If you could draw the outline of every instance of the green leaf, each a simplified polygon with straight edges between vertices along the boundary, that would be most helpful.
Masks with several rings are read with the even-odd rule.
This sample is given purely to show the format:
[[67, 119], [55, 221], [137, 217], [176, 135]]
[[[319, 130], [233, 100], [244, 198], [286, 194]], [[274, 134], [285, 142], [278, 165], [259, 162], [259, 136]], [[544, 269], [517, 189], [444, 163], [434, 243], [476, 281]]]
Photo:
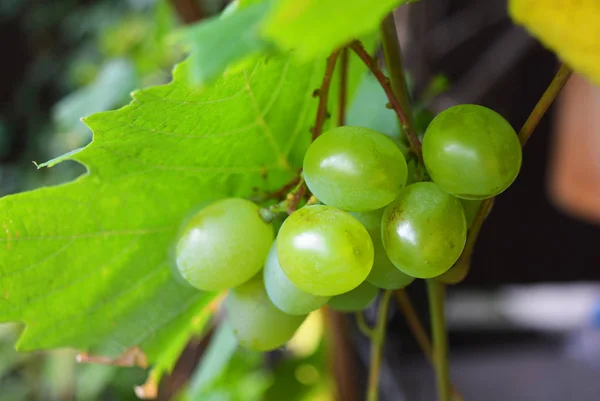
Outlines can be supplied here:
[[358, 0], [280, 0], [275, 4], [263, 25], [262, 31], [266, 38], [270, 39], [284, 49], [295, 49], [300, 60], [307, 60], [319, 56], [326, 56], [335, 49], [358, 37], [377, 31], [381, 20], [398, 5], [402, 4], [404, 0], [380, 0], [376, 1]]
[[271, 43], [261, 38], [259, 34], [259, 25], [269, 8], [270, 2], [265, 2], [250, 5], [197, 24], [185, 30], [184, 34], [191, 45], [193, 51], [190, 57], [191, 67], [191, 78], [195, 84], [201, 84], [214, 79], [231, 64], [251, 55], [255, 55], [261, 52], [267, 52], [274, 47]]
[[89, 146], [68, 158], [86, 164], [89, 173], [68, 184], [5, 197], [0, 202], [0, 321], [20, 321], [28, 325], [17, 346], [21, 350], [69, 347], [114, 357], [134, 346], [140, 346], [151, 363], [159, 361], [161, 367], [171, 365], [185, 335], [199, 327], [213, 294], [200, 292], [179, 282], [172, 272], [171, 250], [182, 222], [204, 202], [227, 196], [251, 196], [254, 188], [272, 191], [295, 174], [310, 139], [309, 129], [317, 102], [311, 97], [322, 76], [324, 63], [299, 64], [286, 56], [260, 61], [250, 68], [225, 76], [206, 89], [191, 88], [188, 83], [188, 62], [176, 68], [173, 83], [136, 92], [132, 104], [121, 109], [94, 115], [84, 120], [94, 133], [94, 140]]

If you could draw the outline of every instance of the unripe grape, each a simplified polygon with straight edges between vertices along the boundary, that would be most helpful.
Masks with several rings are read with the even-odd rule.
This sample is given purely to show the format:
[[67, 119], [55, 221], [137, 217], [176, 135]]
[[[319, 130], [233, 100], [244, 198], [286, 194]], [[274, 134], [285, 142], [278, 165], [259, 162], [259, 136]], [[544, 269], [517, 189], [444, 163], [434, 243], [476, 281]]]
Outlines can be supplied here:
[[344, 312], [355, 312], [363, 310], [374, 300], [378, 292], [378, 288], [365, 281], [356, 288], [346, 293], [335, 296], [331, 298], [328, 304], [332, 309]]
[[190, 219], [182, 231], [176, 247], [176, 264], [183, 278], [196, 288], [207, 291], [216, 291], [237, 286], [248, 280], [260, 271], [270, 248], [274, 235], [272, 226], [261, 219], [258, 212], [260, 207], [245, 199], [237, 198], [228, 198], [213, 203], [203, 209]]
[[265, 285], [268, 296], [275, 306], [284, 312], [293, 315], [304, 315], [310, 312], [318, 309], [327, 302], [330, 298], [310, 294], [300, 289], [289, 280], [282, 270], [277, 257], [276, 246], [273, 244], [266, 261], [263, 272]]
[[379, 288], [392, 290], [403, 288], [412, 282], [414, 278], [400, 271], [390, 260], [383, 246], [381, 235], [382, 230], [381, 226], [384, 208], [369, 212], [351, 212], [350, 214], [360, 221], [370, 234], [373, 243], [374, 251], [374, 260], [373, 267], [367, 278], [368, 282]]
[[391, 139], [380, 133], [363, 127], [342, 126], [329, 130], [314, 141], [307, 150], [303, 165], [303, 172], [306, 183], [311, 192], [324, 204], [350, 211], [367, 211], [382, 208], [393, 200], [405, 185], [407, 178], [407, 164], [400, 150]]
[[321, 205], [302, 207], [285, 220], [279, 232], [276, 242], [277, 254], [282, 270], [292, 283], [305, 292], [321, 296], [337, 295], [351, 290], [365, 280], [373, 265], [373, 244], [367, 231], [360, 222], [346, 212], [332, 207]]
[[427, 128], [423, 142], [423, 157], [426, 168], [433, 181], [445, 191], [457, 197], [467, 199], [483, 199], [497, 195], [509, 187], [516, 178], [520, 170], [522, 159], [521, 147], [516, 133], [512, 127], [501, 115], [483, 106], [466, 104], [451, 107], [436, 116]]
[[441, 190], [434, 182], [422, 182], [410, 185], [403, 190], [398, 198], [385, 209], [382, 222], [382, 240], [388, 256], [394, 265], [408, 275], [419, 278], [430, 278], [440, 275], [450, 268], [459, 257], [464, 247], [466, 239], [466, 222], [463, 210], [459, 200]]
[[247, 348], [258, 351], [266, 351], [278, 348], [291, 339], [307, 315], [295, 316], [284, 313], [273, 305], [266, 293], [261, 274], [240, 286], [231, 290], [227, 297], [225, 304], [227, 319], [231, 326], [236, 337], [241, 345]]

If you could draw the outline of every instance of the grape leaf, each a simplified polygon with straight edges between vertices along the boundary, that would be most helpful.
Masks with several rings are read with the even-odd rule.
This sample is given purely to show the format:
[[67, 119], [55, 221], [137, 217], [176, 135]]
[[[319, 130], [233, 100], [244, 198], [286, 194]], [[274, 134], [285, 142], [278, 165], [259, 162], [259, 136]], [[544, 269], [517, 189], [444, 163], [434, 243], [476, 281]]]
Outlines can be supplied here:
[[509, 0], [509, 13], [515, 22], [524, 26], [530, 33], [538, 38], [576, 71], [587, 77], [591, 82], [600, 85], [600, 25], [597, 18], [600, 14], [600, 2], [593, 0], [566, 2], [562, 0], [546, 0], [541, 8], [539, 2], [532, 0]]
[[67, 347], [114, 357], [135, 346], [140, 346], [151, 363], [159, 360], [166, 367], [170, 361], [160, 359], [163, 348], [172, 354], [171, 340], [195, 329], [213, 295], [197, 291], [180, 283], [172, 272], [171, 249], [182, 221], [203, 202], [227, 196], [250, 196], [255, 187], [267, 190], [275, 189], [291, 177], [299, 166], [310, 139], [309, 129], [317, 102], [311, 96], [323, 73], [324, 61], [301, 64], [285, 56], [258, 61], [253, 67], [223, 77], [205, 89], [191, 87], [188, 82], [189, 63], [185, 62], [175, 70], [173, 83], [133, 93], [133, 103], [119, 110], [96, 114], [84, 120], [94, 133], [94, 140], [88, 147], [50, 162], [49, 166], [64, 160], [75, 160], [87, 166], [89, 173], [70, 183], [0, 198], [0, 321], [21, 321], [27, 326], [17, 346], [21, 350]]
[[199, 23], [185, 30], [185, 35], [193, 50], [190, 57], [190, 74], [195, 84], [202, 84], [215, 78], [232, 63], [245, 58], [251, 55], [272, 50], [273, 45], [259, 36], [259, 25], [269, 8], [270, 2], [261, 3], [253, 4], [223, 14], [210, 20]]
[[263, 24], [262, 31], [265, 37], [279, 45], [282, 49], [289, 50], [294, 49], [297, 56], [302, 60], [307, 60], [319, 56], [325, 56], [351, 40], [377, 31], [382, 19], [397, 6], [405, 2], [404, 0], [380, 0], [376, 1], [356, 0], [282, 0], [275, 3]]

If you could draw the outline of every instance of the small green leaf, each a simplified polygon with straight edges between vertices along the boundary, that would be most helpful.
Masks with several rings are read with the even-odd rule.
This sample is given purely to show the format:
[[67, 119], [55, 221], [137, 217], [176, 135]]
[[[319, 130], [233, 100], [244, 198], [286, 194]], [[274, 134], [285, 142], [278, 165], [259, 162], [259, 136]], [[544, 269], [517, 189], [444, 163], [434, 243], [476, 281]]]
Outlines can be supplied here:
[[259, 25], [269, 8], [270, 2], [264, 2], [250, 5], [208, 20], [186, 29], [184, 33], [191, 45], [193, 51], [190, 57], [191, 67], [191, 78], [194, 84], [202, 84], [214, 79], [230, 65], [249, 56], [263, 52], [267, 52], [273, 49], [273, 45], [259, 36]]
[[319, 56], [326, 56], [335, 49], [358, 37], [377, 31], [381, 20], [398, 5], [402, 4], [404, 0], [379, 0], [375, 1], [359, 0], [280, 0], [274, 5], [263, 26], [263, 33], [265, 37], [273, 41], [283, 49], [295, 49], [298, 57], [302, 60], [307, 60]]

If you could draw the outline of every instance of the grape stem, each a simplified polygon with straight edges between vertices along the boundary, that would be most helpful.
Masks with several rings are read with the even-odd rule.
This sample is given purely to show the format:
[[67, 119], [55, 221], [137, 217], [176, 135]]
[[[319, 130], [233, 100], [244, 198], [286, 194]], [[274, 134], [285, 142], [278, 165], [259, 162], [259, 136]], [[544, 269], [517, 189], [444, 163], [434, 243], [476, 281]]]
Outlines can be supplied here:
[[396, 113], [404, 130], [410, 144], [411, 152], [415, 154], [422, 164], [421, 144], [410, 124], [408, 117], [408, 115], [402, 107], [398, 99], [395, 95], [389, 80], [383, 73], [377, 64], [377, 60], [371, 57], [365, 49], [361, 42], [355, 41], [350, 44], [350, 48], [354, 51], [376, 78], [387, 96], [390, 106]]
[[389, 72], [391, 88], [400, 105], [406, 116], [406, 123], [401, 121], [403, 129], [407, 129], [405, 125], [412, 127], [413, 122], [411, 101], [405, 76], [399, 39], [394, 17], [392, 12], [383, 20], [380, 29], [383, 52], [387, 68]]
[[[429, 337], [416, 312], [408, 295], [404, 289], [399, 289], [394, 292], [397, 303], [408, 324], [410, 330], [417, 342], [419, 346], [429, 362], [434, 366], [433, 348]], [[461, 401], [463, 398], [454, 385], [450, 382], [450, 389], [453, 401]]]
[[572, 74], [572, 70], [566, 64], [562, 64], [554, 78], [534, 108], [521, 129], [519, 133], [519, 139], [522, 146], [524, 146], [541, 119], [563, 88]]
[[438, 401], [450, 401], [450, 382], [449, 378], [448, 345], [444, 307], [445, 297], [445, 285], [440, 281], [433, 279], [427, 279], [427, 284], [433, 342], [433, 356], [436, 378], [438, 397]]
[[371, 339], [372, 339], [374, 334], [374, 330], [366, 323], [363, 312], [361, 311], [355, 313], [355, 319], [358, 329], [367, 337]]
[[312, 140], [314, 141], [322, 132], [325, 120], [328, 116], [327, 108], [329, 91], [336, 63], [341, 51], [340, 49], [339, 49], [332, 52], [330, 56], [328, 57], [322, 83], [319, 89], [315, 91], [314, 95], [319, 97], [319, 101], [317, 111], [314, 127], [312, 129]]
[[367, 395], [367, 401], [378, 401], [379, 391], [379, 383], [380, 369], [382, 358], [383, 348], [385, 341], [387, 318], [390, 300], [393, 292], [388, 290], [383, 293], [379, 306], [377, 321], [371, 337], [371, 354]]
[[339, 69], [340, 75], [340, 82], [338, 106], [338, 113], [337, 126], [341, 126], [345, 125], [346, 115], [348, 82], [349, 60], [348, 48], [345, 46], [341, 52]]
[[292, 214], [297, 208], [307, 191], [307, 188], [302, 175], [299, 175], [295, 186], [291, 191], [287, 193], [286, 198], [282, 201], [267, 207], [259, 209], [259, 214], [262, 220], [268, 223], [272, 222], [279, 214], [283, 213]]
[[[544, 115], [568, 81], [573, 71], [566, 64], [562, 64], [557, 73], [539, 100], [522, 127], [518, 135], [522, 148], [526, 143]], [[451, 284], [458, 284], [466, 277], [470, 268], [470, 261], [474, 246], [478, 238], [482, 224], [493, 206], [494, 198], [489, 198], [483, 201], [478, 212], [473, 221], [472, 226], [468, 233], [466, 245], [456, 264], [446, 273], [438, 278], [442, 281]]]

